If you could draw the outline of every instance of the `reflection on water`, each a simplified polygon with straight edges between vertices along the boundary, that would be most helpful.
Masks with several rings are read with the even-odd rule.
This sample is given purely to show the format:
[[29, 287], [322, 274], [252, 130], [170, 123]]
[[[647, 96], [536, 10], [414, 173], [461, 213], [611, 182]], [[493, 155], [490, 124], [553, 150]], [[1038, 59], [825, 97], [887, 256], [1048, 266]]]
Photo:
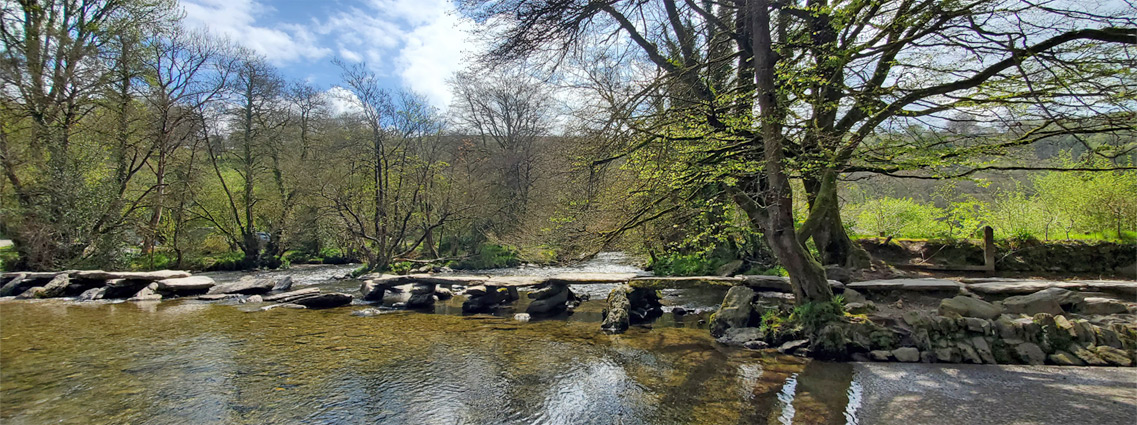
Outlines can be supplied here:
[[[833, 424], [854, 423], [861, 388], [851, 387], [852, 367], [721, 347], [689, 319], [665, 315], [652, 329], [637, 327], [619, 336], [598, 332], [600, 301], [587, 302], [572, 316], [521, 323], [509, 317], [396, 312], [367, 318], [350, 315], [364, 306], [315, 311], [283, 309], [247, 312], [233, 305], [182, 300], [153, 303], [80, 303], [58, 300], [34, 302], [0, 301], [0, 421], [6, 424], [71, 423], [187, 424], [338, 423], [455, 424], [664, 424], [680, 423], [743, 424], [808, 423]], [[440, 313], [461, 300], [439, 304]], [[337, 281], [320, 285], [354, 285]]]

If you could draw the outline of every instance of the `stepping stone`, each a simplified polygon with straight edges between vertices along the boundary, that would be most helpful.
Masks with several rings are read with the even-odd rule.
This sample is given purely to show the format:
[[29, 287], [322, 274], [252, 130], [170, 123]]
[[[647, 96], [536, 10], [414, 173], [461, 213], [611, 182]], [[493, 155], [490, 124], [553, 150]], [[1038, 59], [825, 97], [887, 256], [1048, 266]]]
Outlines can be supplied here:
[[1083, 290], [1087, 288], [1087, 283], [1037, 280], [1014, 280], [1012, 281], [1005, 281], [989, 282], [970, 284], [966, 285], [967, 289], [973, 292], [981, 294], [998, 295], [1025, 295], [1052, 288], [1060, 288], [1070, 290]]
[[860, 282], [854, 282], [846, 285], [847, 288], [859, 291], [877, 292], [882, 291], [938, 292], [957, 292], [962, 288], [962, 284], [952, 280], [927, 278], [925, 279], [895, 279], [875, 280]]

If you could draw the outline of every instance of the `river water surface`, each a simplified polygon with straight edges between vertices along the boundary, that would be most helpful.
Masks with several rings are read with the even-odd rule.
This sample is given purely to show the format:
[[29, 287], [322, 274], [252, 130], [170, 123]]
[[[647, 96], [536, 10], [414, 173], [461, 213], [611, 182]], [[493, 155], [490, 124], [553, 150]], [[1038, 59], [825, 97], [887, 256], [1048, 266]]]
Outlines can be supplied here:
[[[405, 424], [861, 424], [862, 386], [854, 377], [854, 366], [729, 348], [715, 344], [701, 322], [708, 314], [677, 317], [667, 313], [649, 327], [634, 327], [622, 335], [606, 335], [598, 330], [604, 296], [595, 297], [571, 315], [520, 323], [507, 311], [497, 315], [460, 315], [461, 296], [437, 306], [435, 314], [390, 310], [368, 318], [350, 314], [371, 307], [360, 305], [327, 310], [259, 310], [250, 304], [210, 303], [188, 299], [159, 302], [0, 301], [0, 422], [7, 424], [76, 423], [157, 424], [382, 423]], [[350, 270], [350, 266], [321, 266], [271, 273], [294, 275], [297, 288], [311, 285], [354, 293], [359, 282], [332, 279]], [[664, 302], [696, 309], [715, 305], [723, 294], [670, 291]], [[237, 272], [214, 275], [220, 280], [239, 279]], [[558, 271], [529, 269], [516, 275]], [[516, 311], [524, 311], [525, 296]]]

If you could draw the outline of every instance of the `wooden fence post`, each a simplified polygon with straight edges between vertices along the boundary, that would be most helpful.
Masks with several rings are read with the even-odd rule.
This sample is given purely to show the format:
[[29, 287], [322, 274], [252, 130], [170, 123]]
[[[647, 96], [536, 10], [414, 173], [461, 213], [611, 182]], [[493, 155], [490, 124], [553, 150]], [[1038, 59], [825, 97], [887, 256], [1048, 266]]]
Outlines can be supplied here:
[[983, 229], [984, 257], [984, 267], [986, 272], [995, 272], [995, 246], [994, 241], [993, 228], [989, 226], [985, 226]]

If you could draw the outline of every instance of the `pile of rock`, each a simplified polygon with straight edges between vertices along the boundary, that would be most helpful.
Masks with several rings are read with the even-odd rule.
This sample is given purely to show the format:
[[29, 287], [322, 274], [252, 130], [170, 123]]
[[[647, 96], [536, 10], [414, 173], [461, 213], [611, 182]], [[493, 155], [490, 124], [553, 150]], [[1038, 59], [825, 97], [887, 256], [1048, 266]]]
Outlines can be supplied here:
[[463, 293], [469, 298], [463, 302], [462, 309], [463, 313], [490, 313], [501, 305], [513, 302], [521, 298], [516, 288], [511, 286], [505, 287], [481, 285], [475, 285], [467, 288]]
[[608, 307], [602, 312], [603, 318], [601, 329], [609, 333], [619, 333], [625, 331], [632, 324], [647, 322], [663, 314], [660, 294], [658, 290], [646, 288], [634, 288], [628, 285], [620, 285], [610, 292], [608, 298]]
[[533, 300], [527, 307], [526, 312], [532, 315], [549, 315], [558, 314], [567, 310], [570, 302], [577, 301], [575, 296], [569, 288], [567, 284], [555, 282], [551, 282], [538, 286], [527, 294], [527, 297]]
[[464, 282], [478, 282], [486, 278], [470, 278], [442, 279], [427, 275], [395, 275], [369, 274], [361, 277], [360, 291], [363, 301], [377, 303], [383, 302], [385, 297], [389, 294], [397, 294], [404, 295], [399, 302], [399, 305], [409, 309], [431, 309], [437, 301], [451, 298], [453, 293], [442, 285], [453, 285], [455, 281]]
[[[762, 314], [779, 306], [765, 303], [760, 293], [747, 286], [735, 286], [728, 291], [721, 307], [711, 319], [711, 331], [720, 343], [751, 348], [778, 347], [779, 351], [812, 357], [882, 361], [1005, 364], [1048, 364], [1063, 365], [1132, 366], [1137, 363], [1137, 325], [1125, 304], [1109, 298], [1087, 297], [1081, 293], [1053, 286], [1030, 293], [1008, 297], [1000, 301], [988, 302], [973, 296], [958, 295], [941, 301], [936, 312], [909, 309], [898, 316], [871, 316], [871, 320], [849, 317], [827, 324], [821, 329], [780, 329], [776, 332], [762, 325]], [[941, 291], [939, 282], [906, 282], [901, 285], [918, 285], [930, 292]], [[846, 296], [858, 302], [867, 302], [855, 289], [847, 289]], [[868, 291], [884, 290], [885, 284], [869, 285]], [[784, 316], [788, 308], [784, 306], [778, 312]]]
[[215, 283], [211, 278], [203, 276], [192, 276], [186, 271], [165, 270], [149, 272], [109, 272], [98, 270], [89, 271], [72, 271], [53, 273], [12, 273], [4, 274], [3, 287], [0, 287], [0, 296], [14, 296], [21, 299], [36, 298], [73, 297], [85, 301], [104, 299], [126, 299], [134, 301], [158, 300], [204, 293], [214, 287]]

